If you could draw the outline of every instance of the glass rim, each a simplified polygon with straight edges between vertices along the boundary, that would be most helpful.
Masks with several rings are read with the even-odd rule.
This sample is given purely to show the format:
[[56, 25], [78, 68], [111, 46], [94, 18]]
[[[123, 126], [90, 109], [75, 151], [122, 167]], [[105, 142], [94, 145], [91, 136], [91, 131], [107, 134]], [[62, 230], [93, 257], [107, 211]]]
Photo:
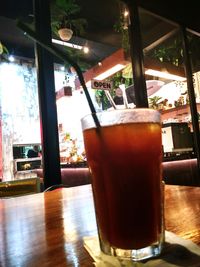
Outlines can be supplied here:
[[[157, 123], [161, 124], [161, 113], [157, 110], [149, 108], [136, 108], [132, 109], [118, 109], [106, 110], [95, 113], [100, 123], [100, 128], [102, 125], [102, 127], [114, 125], [118, 125], [128, 123], [145, 123], [149, 122], [153, 123]], [[94, 122], [92, 114], [91, 113], [86, 115], [82, 118], [81, 119], [82, 130], [90, 129], [93, 128], [97, 128]]]

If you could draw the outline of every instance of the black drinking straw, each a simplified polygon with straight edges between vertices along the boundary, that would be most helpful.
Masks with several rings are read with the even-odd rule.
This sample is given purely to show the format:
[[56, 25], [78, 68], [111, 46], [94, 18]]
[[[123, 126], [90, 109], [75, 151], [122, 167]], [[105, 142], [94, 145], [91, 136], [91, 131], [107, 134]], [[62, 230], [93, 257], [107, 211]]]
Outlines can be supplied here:
[[96, 114], [96, 110], [95, 109], [89, 93], [81, 70], [78, 64], [71, 59], [70, 56], [64, 53], [60, 50], [48, 43], [43, 40], [40, 39], [37, 35], [32, 29], [22, 22], [18, 20], [17, 22], [17, 26], [31, 39], [36, 42], [44, 48], [49, 52], [62, 60], [66, 63], [69, 63], [75, 70], [78, 76], [80, 83], [82, 86], [86, 96], [91, 112], [93, 118], [96, 126], [97, 128], [100, 127], [100, 124]]

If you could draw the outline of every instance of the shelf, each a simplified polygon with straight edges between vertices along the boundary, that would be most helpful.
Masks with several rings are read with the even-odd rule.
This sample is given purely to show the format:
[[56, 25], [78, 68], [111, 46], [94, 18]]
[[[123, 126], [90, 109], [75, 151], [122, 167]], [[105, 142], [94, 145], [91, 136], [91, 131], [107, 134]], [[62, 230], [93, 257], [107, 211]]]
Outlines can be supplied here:
[[[187, 104], [178, 107], [160, 111], [162, 116], [162, 121], [169, 120], [167, 119], [172, 119], [177, 120], [181, 122], [185, 122], [186, 121], [186, 117], [191, 115], [190, 108], [189, 104]], [[200, 103], [197, 103], [197, 111], [200, 112]]]

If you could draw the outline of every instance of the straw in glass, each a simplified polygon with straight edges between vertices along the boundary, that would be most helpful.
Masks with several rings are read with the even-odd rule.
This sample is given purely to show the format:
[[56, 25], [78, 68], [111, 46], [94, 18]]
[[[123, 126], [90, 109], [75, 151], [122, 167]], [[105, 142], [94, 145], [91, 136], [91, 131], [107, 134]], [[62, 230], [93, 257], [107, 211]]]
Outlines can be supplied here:
[[105, 93], [110, 103], [114, 109], [117, 109], [117, 107], [112, 98], [109, 91], [107, 90], [105, 90]]
[[127, 107], [128, 109], [128, 102], [126, 93], [125, 88], [123, 85], [122, 87], [119, 88], [122, 90], [123, 101], [126, 109]]

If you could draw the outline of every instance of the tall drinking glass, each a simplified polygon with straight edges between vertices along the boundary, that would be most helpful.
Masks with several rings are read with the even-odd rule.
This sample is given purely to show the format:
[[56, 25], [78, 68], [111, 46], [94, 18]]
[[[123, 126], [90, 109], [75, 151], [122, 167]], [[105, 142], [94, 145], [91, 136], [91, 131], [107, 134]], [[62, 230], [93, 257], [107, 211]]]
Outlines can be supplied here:
[[92, 175], [92, 184], [97, 224], [101, 250], [106, 254], [116, 256], [122, 259], [129, 259], [137, 261], [156, 256], [160, 254], [164, 237], [163, 216], [162, 169], [161, 171], [162, 152], [160, 114], [158, 111], [147, 109], [129, 109], [121, 110], [105, 111], [97, 114], [101, 127], [96, 127], [92, 115], [87, 115], [81, 120], [85, 147], [88, 164]]

